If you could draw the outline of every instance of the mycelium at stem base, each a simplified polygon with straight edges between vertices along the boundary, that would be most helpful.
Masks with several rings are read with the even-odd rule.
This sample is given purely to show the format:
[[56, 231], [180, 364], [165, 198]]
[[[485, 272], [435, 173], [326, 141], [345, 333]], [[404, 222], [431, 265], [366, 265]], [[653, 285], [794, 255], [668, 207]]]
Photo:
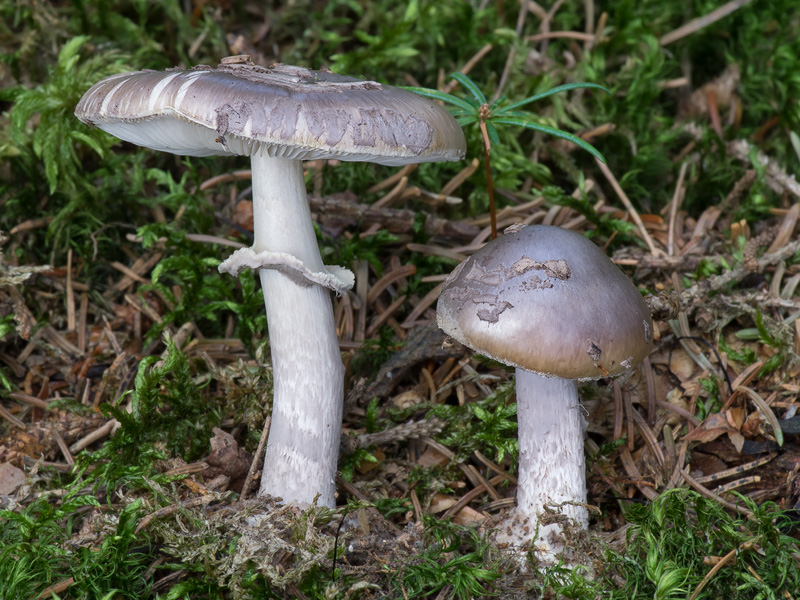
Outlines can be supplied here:
[[576, 381], [539, 375], [522, 369], [516, 369], [516, 385], [519, 450], [519, 479], [516, 498], [517, 506], [499, 527], [497, 540], [515, 548], [531, 546], [538, 560], [549, 563], [556, 554], [566, 551], [563, 534], [565, 518], [584, 530], [588, 527], [588, 513], [586, 503], [585, 467], [583, 433], [584, 429], [578, 398]]
[[349, 271], [332, 267], [336, 274], [329, 272], [322, 263], [309, 207], [301, 161], [255, 155], [252, 160], [254, 233], [254, 247], [233, 254], [219, 269], [234, 273], [246, 267], [259, 268], [267, 315], [274, 384], [272, 419], [259, 495], [279, 496], [286, 502], [301, 505], [310, 504], [319, 493], [317, 504], [334, 507], [335, 478], [341, 431], [344, 371], [337, 339], [329, 287], [341, 292], [353, 284], [348, 278]]

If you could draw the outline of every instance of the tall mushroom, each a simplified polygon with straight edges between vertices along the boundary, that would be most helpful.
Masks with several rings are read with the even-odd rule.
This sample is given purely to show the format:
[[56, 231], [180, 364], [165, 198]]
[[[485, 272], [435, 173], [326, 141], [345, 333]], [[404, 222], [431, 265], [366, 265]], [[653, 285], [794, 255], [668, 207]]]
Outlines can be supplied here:
[[579, 409], [577, 382], [625, 373], [645, 357], [651, 347], [652, 318], [640, 294], [623, 273], [590, 240], [577, 233], [555, 227], [515, 225], [464, 261], [449, 275], [437, 304], [437, 320], [440, 328], [452, 338], [489, 357], [516, 368], [516, 385], [519, 449], [519, 479], [516, 508], [502, 527], [498, 537], [518, 548], [534, 542], [545, 558], [562, 549], [561, 527], [556, 524], [539, 527], [539, 539], [532, 539], [538, 517], [547, 505], [584, 527], [588, 527], [582, 418]]
[[217, 68], [199, 66], [189, 70], [145, 71], [112, 76], [94, 85], [82, 98], [75, 111], [77, 117], [124, 140], [153, 149], [189, 156], [244, 155], [252, 159], [254, 246], [236, 252], [220, 265], [220, 271], [236, 274], [247, 267], [259, 270], [265, 301], [274, 374], [274, 391], [272, 420], [259, 495], [280, 496], [285, 502], [308, 504], [317, 497], [320, 505], [334, 506], [335, 477], [341, 428], [344, 372], [336, 334], [329, 289], [341, 294], [353, 285], [353, 274], [345, 268], [324, 266], [318, 249], [303, 174], [302, 160], [331, 158], [348, 161], [369, 161], [387, 165], [463, 159], [466, 143], [458, 123], [440, 106], [411, 92], [328, 72], [283, 65], [262, 68], [245, 56], [225, 58]]

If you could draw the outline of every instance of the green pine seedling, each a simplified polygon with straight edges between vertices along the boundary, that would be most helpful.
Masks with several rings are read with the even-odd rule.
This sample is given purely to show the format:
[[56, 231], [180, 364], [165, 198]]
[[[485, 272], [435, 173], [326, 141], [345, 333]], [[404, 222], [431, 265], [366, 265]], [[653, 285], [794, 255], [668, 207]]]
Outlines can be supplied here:
[[492, 240], [497, 237], [494, 196], [491, 172], [490, 153], [492, 143], [500, 144], [497, 126], [517, 126], [552, 135], [569, 141], [579, 146], [604, 163], [605, 159], [601, 153], [589, 143], [575, 135], [537, 122], [532, 114], [519, 109], [534, 102], [565, 91], [583, 88], [595, 88], [610, 93], [608, 89], [598, 84], [585, 82], [579, 82], [561, 85], [513, 103], [506, 104], [507, 97], [501, 96], [490, 104], [480, 88], [465, 74], [457, 72], [450, 75], [472, 94], [472, 98], [462, 98], [443, 92], [426, 88], [412, 87], [406, 88], [419, 94], [445, 103], [453, 107], [451, 111], [462, 127], [477, 124], [480, 128], [484, 144], [484, 161], [486, 172], [492, 235]]

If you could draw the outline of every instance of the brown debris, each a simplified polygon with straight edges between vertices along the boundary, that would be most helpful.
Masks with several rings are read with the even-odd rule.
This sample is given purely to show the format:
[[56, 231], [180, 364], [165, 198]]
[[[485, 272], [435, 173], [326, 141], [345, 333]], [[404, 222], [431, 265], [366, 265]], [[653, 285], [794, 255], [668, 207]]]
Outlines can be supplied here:
[[205, 460], [209, 467], [200, 473], [208, 480], [224, 475], [230, 480], [229, 489], [236, 491], [241, 491], [246, 476], [250, 467], [253, 457], [244, 448], [240, 448], [233, 436], [217, 427], [213, 429], [214, 437], [210, 439], [211, 451]]
[[709, 115], [713, 120], [715, 116], [717, 107], [736, 107], [739, 101], [736, 93], [740, 80], [740, 69], [738, 65], [732, 64], [727, 66], [719, 76], [693, 92], [681, 107], [680, 114], [682, 119], [694, 119], [702, 115]]
[[25, 428], [12, 428], [4, 439], [0, 439], [0, 462], [7, 462], [22, 468], [24, 456], [36, 459], [43, 458], [47, 460], [54, 460], [59, 452], [59, 444], [52, 432], [57, 431], [66, 444], [72, 443], [84, 435], [87, 431], [96, 427], [103, 419], [100, 414], [79, 415], [72, 412], [58, 410], [49, 412], [47, 419], [37, 420], [31, 423], [27, 423]]
[[[321, 223], [328, 227], [336, 228], [351, 227], [360, 222], [365, 228], [374, 222], [391, 233], [399, 234], [412, 232], [417, 214], [412, 210], [389, 208], [376, 208], [372, 206], [355, 202], [353, 197], [346, 194], [340, 194], [321, 198], [310, 198], [311, 209], [319, 216]], [[458, 239], [471, 239], [477, 233], [477, 229], [461, 223], [426, 215], [425, 230], [427, 234]]]
[[758, 272], [759, 267], [757, 254], [760, 249], [769, 244], [775, 237], [775, 232], [771, 227], [761, 233], [757, 236], [748, 240], [743, 251], [743, 264], [749, 273], [753, 273]]
[[4, 462], [6, 463], [0, 463], [0, 496], [5, 496], [13, 494], [25, 481], [25, 475], [23, 471], [10, 463]]
[[407, 373], [421, 362], [429, 360], [441, 360], [454, 356], [459, 356], [463, 351], [462, 347], [457, 344], [444, 348], [445, 336], [435, 325], [424, 325], [412, 329], [408, 339], [399, 351], [392, 356], [381, 368], [373, 383], [363, 393], [363, 398], [384, 398], [390, 395], [396, 386], [400, 384]]

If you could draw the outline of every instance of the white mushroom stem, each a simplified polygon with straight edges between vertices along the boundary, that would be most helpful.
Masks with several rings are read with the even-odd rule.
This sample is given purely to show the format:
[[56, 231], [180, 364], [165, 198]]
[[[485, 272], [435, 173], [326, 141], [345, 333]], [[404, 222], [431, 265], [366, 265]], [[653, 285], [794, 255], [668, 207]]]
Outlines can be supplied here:
[[588, 512], [585, 506], [586, 494], [583, 425], [578, 398], [576, 381], [553, 377], [546, 377], [520, 369], [516, 369], [516, 385], [519, 451], [519, 480], [517, 492], [517, 506], [511, 518], [500, 533], [504, 540], [518, 546], [533, 542], [535, 548], [547, 554], [563, 550], [562, 529], [558, 524], [540, 524], [538, 538], [532, 539], [537, 523], [547, 508], [571, 519], [585, 529], [588, 525]]
[[[274, 379], [272, 422], [268, 440], [259, 495], [280, 496], [286, 503], [309, 504], [319, 494], [318, 505], [334, 507], [335, 478], [341, 433], [344, 371], [335, 328], [330, 292], [327, 288], [273, 269], [259, 269], [267, 315]], [[252, 161], [254, 232], [253, 252], [285, 253], [299, 259], [309, 271], [325, 272], [319, 251], [309, 206], [301, 161], [254, 155]]]

